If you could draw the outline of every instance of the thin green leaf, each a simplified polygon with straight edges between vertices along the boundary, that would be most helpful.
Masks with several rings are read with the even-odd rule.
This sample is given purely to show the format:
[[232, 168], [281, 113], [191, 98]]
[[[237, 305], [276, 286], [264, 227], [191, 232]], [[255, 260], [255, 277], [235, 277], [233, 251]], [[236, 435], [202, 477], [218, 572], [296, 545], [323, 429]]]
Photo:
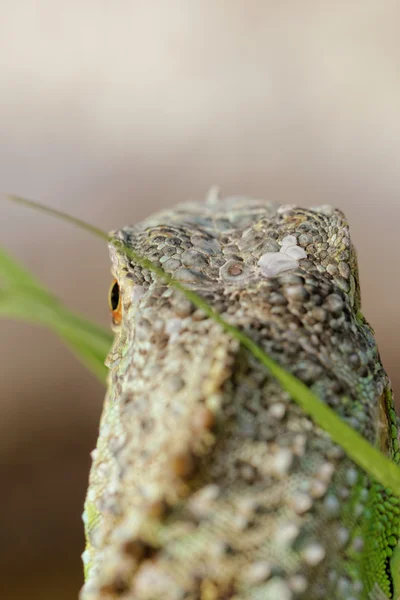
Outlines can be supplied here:
[[[229, 323], [218, 313], [211, 308], [203, 299], [194, 292], [187, 289], [172, 277], [147, 259], [139, 255], [130, 248], [118, 241], [111, 239], [109, 241], [116, 247], [122, 249], [133, 261], [154, 273], [169, 285], [181, 291], [194, 305], [202, 310], [245, 347], [262, 363], [306, 413], [323, 429], [328, 433], [335, 442], [343, 448], [352, 460], [384, 486], [390, 489], [400, 497], [400, 471], [397, 466], [380, 451], [375, 448], [358, 433], [343, 421], [329, 406], [325, 404], [304, 384], [290, 373], [285, 370], [246, 334]], [[103, 239], [109, 239], [106, 233], [76, 219], [68, 216], [68, 221], [83, 227], [90, 232]], [[39, 209], [54, 216], [65, 218], [65, 214], [39, 205]], [[37, 208], [36, 203], [19, 199], [17, 201], [33, 208]]]
[[0, 287], [13, 285], [16, 286], [23, 286], [30, 288], [37, 289], [37, 283], [27, 270], [26, 270], [6, 253], [1, 247], [0, 249]]
[[83, 229], [96, 236], [104, 239], [108, 239], [107, 233], [100, 229], [80, 219], [61, 211], [49, 207], [38, 202], [29, 200], [15, 195], [10, 195], [6, 197], [11, 201], [22, 206], [33, 209], [58, 218], [64, 221]]
[[94, 324], [64, 307], [60, 301], [51, 294], [18, 263], [7, 255], [5, 251], [0, 248], [0, 317], [14, 318], [46, 326], [55, 332], [70, 348], [76, 355], [103, 383], [106, 379], [107, 370], [103, 363], [112, 342], [112, 334], [101, 327]]

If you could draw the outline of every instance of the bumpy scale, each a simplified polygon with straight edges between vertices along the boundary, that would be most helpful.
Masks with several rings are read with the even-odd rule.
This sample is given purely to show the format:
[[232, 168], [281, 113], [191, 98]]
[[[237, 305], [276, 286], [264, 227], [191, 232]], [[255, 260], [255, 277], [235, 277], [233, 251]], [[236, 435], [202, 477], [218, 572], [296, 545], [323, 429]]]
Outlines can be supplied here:
[[[112, 271], [120, 286], [122, 321], [116, 328], [115, 344], [108, 358], [109, 386], [92, 466], [84, 516], [88, 544], [84, 556], [86, 582], [80, 596], [84, 600], [349, 600], [398, 598], [400, 593], [398, 578], [399, 499], [368, 478], [296, 405], [267, 371], [217, 324], [194, 307], [179, 291], [173, 290], [111, 246]], [[157, 264], [203, 298], [228, 321], [246, 332], [285, 368], [302, 380], [348, 423], [398, 462], [399, 456], [396, 422], [388, 378], [382, 366], [372, 331], [361, 314], [357, 265], [346, 219], [341, 212], [325, 205], [307, 209], [242, 198], [231, 198], [200, 204], [186, 204], [148, 218], [142, 224], [115, 231], [114, 237]]]

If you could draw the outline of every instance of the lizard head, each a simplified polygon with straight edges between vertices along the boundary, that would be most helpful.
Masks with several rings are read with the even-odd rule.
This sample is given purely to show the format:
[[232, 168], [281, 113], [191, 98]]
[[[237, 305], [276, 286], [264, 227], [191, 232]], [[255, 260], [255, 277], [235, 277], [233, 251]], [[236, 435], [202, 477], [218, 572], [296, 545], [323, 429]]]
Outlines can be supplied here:
[[156, 276], [133, 261], [124, 250], [124, 246], [151, 261], [185, 286], [202, 294], [208, 301], [221, 309], [224, 297], [244, 291], [261, 291], [265, 281], [285, 292], [286, 287], [279, 284], [291, 281], [299, 289], [289, 289], [289, 294], [297, 294], [299, 300], [307, 295], [299, 288], [308, 279], [313, 278], [338, 294], [356, 313], [360, 307], [360, 296], [356, 253], [350, 239], [348, 222], [341, 211], [325, 205], [304, 209], [293, 205], [277, 205], [267, 201], [252, 200], [235, 197], [201, 204], [190, 203], [177, 206], [174, 210], [161, 212], [132, 227], [126, 227], [112, 233], [114, 239], [121, 243], [118, 250], [110, 243], [112, 268], [115, 279], [110, 291], [110, 299], [115, 325], [118, 330], [122, 319], [150, 286], [155, 286]]
[[[129, 249], [153, 263], [186, 288], [194, 291], [227, 320], [242, 328], [262, 331], [287, 356], [295, 346], [290, 335], [300, 328], [306, 337], [310, 336], [316, 348], [335, 348], [347, 328], [358, 327], [360, 300], [356, 254], [350, 239], [348, 222], [342, 212], [329, 206], [305, 208], [237, 197], [203, 203], [188, 203], [154, 215], [137, 225], [123, 228], [112, 233], [110, 252], [115, 281], [111, 293], [116, 339], [106, 363], [109, 367], [122, 363], [129, 369], [132, 353], [142, 346], [141, 357], [147, 352], [187, 352], [191, 343], [191, 353], [199, 339], [182, 342], [195, 321], [200, 322], [204, 315], [179, 291], [166, 284], [161, 277], [133, 259]], [[374, 361], [373, 355], [359, 356], [343, 345], [343, 365], [351, 360], [365, 370], [365, 363]], [[306, 379], [310, 384], [315, 378], [316, 369], [310, 369]]]

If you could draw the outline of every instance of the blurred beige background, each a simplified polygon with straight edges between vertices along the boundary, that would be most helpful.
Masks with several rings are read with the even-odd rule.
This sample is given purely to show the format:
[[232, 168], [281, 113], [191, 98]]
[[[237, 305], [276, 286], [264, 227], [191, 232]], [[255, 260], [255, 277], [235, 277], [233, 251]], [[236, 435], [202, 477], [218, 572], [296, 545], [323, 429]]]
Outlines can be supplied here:
[[[400, 213], [400, 4], [395, 0], [279, 0], [118, 0], [55, 1], [2, 0], [0, 7], [0, 189], [33, 198], [75, 214], [107, 229], [139, 220], [157, 208], [190, 198], [201, 199], [211, 184], [219, 184], [224, 194], [245, 193], [298, 204], [333, 203], [347, 212], [359, 252], [364, 311], [374, 326], [386, 366], [400, 391], [400, 319], [398, 314], [400, 246], [398, 240]], [[103, 390], [50, 333], [20, 324], [1, 322], [0, 350], [1, 404], [0, 435], [1, 518], [0, 529], [1, 599], [75, 599], [81, 582], [80, 554], [83, 543], [81, 518], [90, 454], [95, 441]], [[0, 241], [72, 307], [101, 322], [108, 323], [107, 290], [110, 281], [107, 251], [102, 243], [61, 223], [2, 202], [0, 208]]]

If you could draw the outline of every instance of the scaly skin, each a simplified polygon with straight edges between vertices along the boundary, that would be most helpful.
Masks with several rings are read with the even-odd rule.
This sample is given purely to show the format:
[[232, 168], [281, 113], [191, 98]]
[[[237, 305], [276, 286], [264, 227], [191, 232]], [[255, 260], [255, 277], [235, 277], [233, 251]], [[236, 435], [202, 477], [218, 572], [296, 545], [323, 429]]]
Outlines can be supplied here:
[[[86, 582], [80, 596], [84, 600], [258, 600], [376, 599], [400, 597], [397, 574], [400, 503], [389, 492], [369, 479], [289, 397], [255, 359], [177, 291], [169, 288], [111, 246], [112, 269], [122, 293], [122, 323], [116, 327], [115, 344], [108, 358], [109, 386], [92, 466], [84, 516], [88, 545], [84, 555]], [[245, 331], [285, 368], [297, 376], [367, 439], [398, 461], [397, 431], [388, 378], [382, 366], [371, 329], [361, 314], [356, 256], [350, 241], [348, 223], [341, 212], [325, 206], [307, 209], [233, 197], [204, 204], [188, 204], [154, 216], [139, 225], [114, 232], [113, 236], [163, 268], [187, 287], [196, 291], [230, 322]], [[295, 263], [272, 272], [277, 253], [295, 240]]]

